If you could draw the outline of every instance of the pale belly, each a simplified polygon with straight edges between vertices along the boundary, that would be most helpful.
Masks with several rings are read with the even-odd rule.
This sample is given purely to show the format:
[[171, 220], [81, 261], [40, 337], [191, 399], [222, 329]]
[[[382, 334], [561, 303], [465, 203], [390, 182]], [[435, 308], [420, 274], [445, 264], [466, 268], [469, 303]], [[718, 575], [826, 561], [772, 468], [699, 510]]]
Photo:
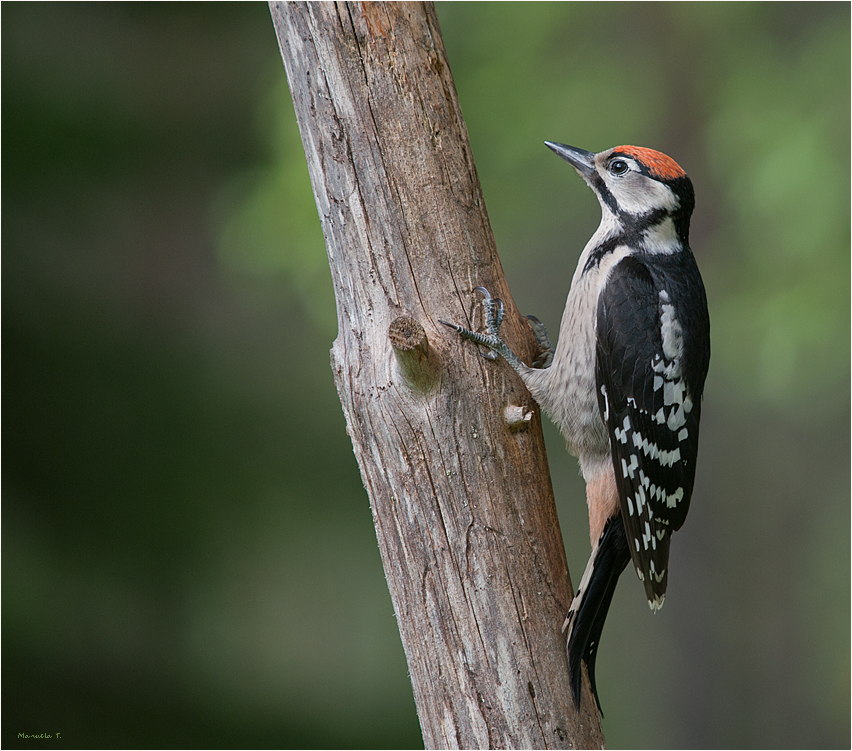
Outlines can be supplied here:
[[560, 330], [559, 341], [551, 367], [545, 370], [530, 370], [524, 376], [525, 383], [535, 399], [559, 428], [566, 440], [569, 451], [580, 459], [585, 474], [585, 464], [609, 460], [610, 453], [608, 432], [600, 414], [595, 376], [595, 316], [576, 303], [570, 294]]

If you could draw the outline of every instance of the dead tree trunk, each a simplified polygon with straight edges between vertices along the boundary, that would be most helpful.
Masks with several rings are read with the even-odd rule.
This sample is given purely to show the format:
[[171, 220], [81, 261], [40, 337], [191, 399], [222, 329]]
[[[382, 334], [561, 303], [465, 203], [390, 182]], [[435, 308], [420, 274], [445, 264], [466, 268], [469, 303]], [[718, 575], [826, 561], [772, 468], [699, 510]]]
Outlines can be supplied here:
[[[603, 738], [592, 698], [586, 694], [580, 716], [573, 710], [561, 627], [571, 599], [566, 560], [555, 510], [537, 406], [505, 361], [489, 361], [438, 322], [438, 318], [475, 325], [481, 320], [473, 287], [482, 284], [506, 302], [507, 319], [503, 329], [510, 346], [529, 361], [536, 343], [515, 309], [500, 266], [434, 9], [430, 3], [272, 3], [271, 9], [296, 110], [331, 267], [337, 303], [339, 333], [332, 350], [332, 366], [353, 446], [370, 499], [382, 559], [411, 675], [426, 748], [600, 748]], [[346, 613], [339, 614], [345, 634]]]

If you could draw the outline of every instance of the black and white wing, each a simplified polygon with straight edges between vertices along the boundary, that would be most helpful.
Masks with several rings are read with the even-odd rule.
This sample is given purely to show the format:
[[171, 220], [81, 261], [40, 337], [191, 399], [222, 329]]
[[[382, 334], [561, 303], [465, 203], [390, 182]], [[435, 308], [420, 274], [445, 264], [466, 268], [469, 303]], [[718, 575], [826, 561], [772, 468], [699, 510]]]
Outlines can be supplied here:
[[695, 476], [701, 396], [709, 358], [709, 325], [703, 286], [694, 264], [673, 274], [660, 273], [656, 258], [654, 275], [638, 258], [627, 256], [613, 268], [598, 300], [596, 377], [601, 414], [609, 433], [623, 521], [633, 563], [644, 586], [652, 611], [661, 607], [666, 593], [670, 534], [681, 527], [687, 514]]

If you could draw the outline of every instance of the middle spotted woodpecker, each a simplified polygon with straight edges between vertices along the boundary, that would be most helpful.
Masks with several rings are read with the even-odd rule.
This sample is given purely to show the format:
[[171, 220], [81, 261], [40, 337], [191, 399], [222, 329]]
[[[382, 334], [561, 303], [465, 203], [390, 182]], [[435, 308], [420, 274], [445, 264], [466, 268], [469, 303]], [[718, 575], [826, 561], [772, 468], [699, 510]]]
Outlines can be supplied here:
[[592, 552], [566, 619], [570, 680], [575, 705], [580, 708], [581, 660], [587, 665], [591, 688], [600, 711], [594, 669], [599, 640], [619, 576], [631, 559], [653, 612], [661, 608], [666, 594], [670, 537], [685, 521], [695, 478], [701, 400], [710, 357], [709, 320], [704, 286], [687, 238], [695, 197], [690, 179], [675, 161], [657, 150], [624, 145], [597, 154], [557, 143], [545, 144], [570, 164], [596, 193], [602, 209], [602, 221], [580, 256], [562, 319], [557, 347], [553, 351], [542, 324], [530, 316], [531, 324], [544, 354], [543, 367], [527, 367], [508, 347], [499, 334], [504, 305], [483, 289], [487, 334], [475, 333], [456, 324], [447, 324], [463, 336], [502, 355], [519, 374], [533, 396], [559, 427], [571, 452], [577, 456], [586, 485]]

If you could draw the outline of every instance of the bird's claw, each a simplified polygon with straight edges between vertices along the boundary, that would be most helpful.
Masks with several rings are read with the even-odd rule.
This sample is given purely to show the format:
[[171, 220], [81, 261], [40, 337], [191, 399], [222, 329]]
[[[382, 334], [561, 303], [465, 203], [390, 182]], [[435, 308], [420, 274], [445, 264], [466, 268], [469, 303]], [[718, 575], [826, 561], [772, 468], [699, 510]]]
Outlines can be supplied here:
[[483, 305], [485, 313], [485, 324], [488, 331], [489, 335], [499, 338], [499, 331], [505, 316], [505, 309], [503, 301], [499, 298], [493, 298], [488, 290], [482, 286], [476, 286], [473, 291], [483, 293]]
[[545, 326], [538, 318], [532, 315], [526, 316], [539, 346], [539, 351], [532, 366], [544, 369], [548, 368], [552, 363], [554, 352], [553, 346], [550, 340]]
[[485, 346], [488, 350], [481, 352], [481, 356], [492, 361], [497, 359], [499, 354], [507, 355], [508, 348], [500, 335], [500, 328], [505, 316], [505, 307], [502, 299], [492, 297], [488, 289], [482, 286], [476, 286], [473, 291], [483, 294], [484, 322], [487, 333], [480, 333], [474, 332], [457, 324], [439, 320], [439, 322], [453, 329], [464, 338], [477, 344]]

